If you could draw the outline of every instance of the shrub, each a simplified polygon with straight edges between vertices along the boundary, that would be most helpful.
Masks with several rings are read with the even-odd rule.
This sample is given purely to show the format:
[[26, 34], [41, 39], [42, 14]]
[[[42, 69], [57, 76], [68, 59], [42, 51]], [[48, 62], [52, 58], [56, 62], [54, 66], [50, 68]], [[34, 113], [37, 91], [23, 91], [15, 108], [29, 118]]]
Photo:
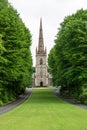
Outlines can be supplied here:
[[0, 99], [0, 106], [4, 105], [3, 104], [3, 103]]
[[81, 95], [79, 97], [81, 103], [86, 104], [87, 104], [87, 89], [83, 89], [83, 91]]

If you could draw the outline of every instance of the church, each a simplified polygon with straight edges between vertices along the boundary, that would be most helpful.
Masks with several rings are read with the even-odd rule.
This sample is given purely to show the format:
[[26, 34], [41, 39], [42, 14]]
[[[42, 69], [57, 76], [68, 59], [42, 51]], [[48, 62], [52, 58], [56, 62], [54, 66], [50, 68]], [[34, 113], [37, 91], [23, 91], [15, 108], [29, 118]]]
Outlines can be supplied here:
[[47, 87], [51, 85], [51, 82], [52, 76], [48, 73], [47, 68], [47, 51], [46, 47], [44, 47], [43, 31], [42, 24], [42, 19], [40, 19], [40, 25], [39, 34], [39, 38], [38, 47], [36, 49], [36, 60], [35, 73], [33, 75], [33, 87]]

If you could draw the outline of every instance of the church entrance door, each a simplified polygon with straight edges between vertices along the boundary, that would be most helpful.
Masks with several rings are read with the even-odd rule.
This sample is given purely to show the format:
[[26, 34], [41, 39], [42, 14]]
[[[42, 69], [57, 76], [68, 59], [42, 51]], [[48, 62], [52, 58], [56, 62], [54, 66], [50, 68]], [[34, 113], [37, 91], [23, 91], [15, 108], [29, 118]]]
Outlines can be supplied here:
[[40, 85], [40, 87], [43, 87], [43, 82], [41, 80]]

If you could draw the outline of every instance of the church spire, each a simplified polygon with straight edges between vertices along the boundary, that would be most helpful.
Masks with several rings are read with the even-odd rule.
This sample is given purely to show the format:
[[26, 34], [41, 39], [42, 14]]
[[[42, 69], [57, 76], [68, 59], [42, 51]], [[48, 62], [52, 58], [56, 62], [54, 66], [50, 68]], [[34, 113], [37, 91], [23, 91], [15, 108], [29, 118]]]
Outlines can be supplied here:
[[39, 39], [38, 50], [39, 52], [43, 52], [44, 50], [44, 46], [43, 35], [42, 22], [42, 17], [40, 20], [40, 26], [39, 35]]

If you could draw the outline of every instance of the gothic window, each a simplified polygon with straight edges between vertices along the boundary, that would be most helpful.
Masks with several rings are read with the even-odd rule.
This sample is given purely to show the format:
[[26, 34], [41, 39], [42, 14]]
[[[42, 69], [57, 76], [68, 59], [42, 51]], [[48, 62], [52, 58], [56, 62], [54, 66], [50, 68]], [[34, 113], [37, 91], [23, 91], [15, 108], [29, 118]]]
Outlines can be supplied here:
[[40, 65], [44, 64], [43, 63], [43, 59], [41, 57], [40, 61]]

